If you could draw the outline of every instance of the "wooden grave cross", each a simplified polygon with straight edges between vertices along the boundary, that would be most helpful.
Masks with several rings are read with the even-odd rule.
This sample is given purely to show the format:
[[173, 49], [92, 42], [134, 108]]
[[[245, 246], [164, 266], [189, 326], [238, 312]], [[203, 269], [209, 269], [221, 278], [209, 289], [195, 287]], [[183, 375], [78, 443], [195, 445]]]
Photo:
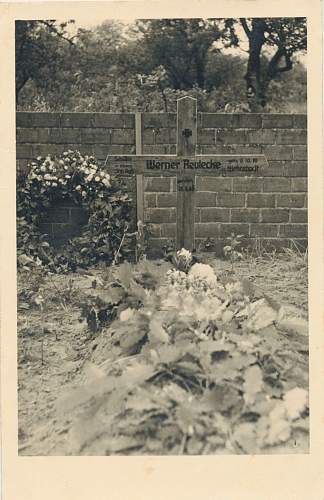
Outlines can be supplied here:
[[[243, 176], [260, 175], [260, 169], [267, 165], [267, 160], [263, 154], [196, 155], [197, 137], [197, 100], [190, 97], [182, 97], [177, 102], [177, 147], [175, 155], [145, 155], [141, 154], [122, 156], [108, 156], [108, 162], [109, 170], [120, 177], [129, 177], [136, 176], [137, 196], [137, 220], [144, 221], [144, 177], [163, 176], [177, 177], [177, 220], [176, 249], [185, 248], [191, 251], [194, 247], [194, 227], [195, 191], [196, 179], [197, 175], [208, 176]], [[137, 139], [136, 153], [142, 153], [142, 146]], [[137, 114], [136, 119], [138, 128], [140, 115]]]

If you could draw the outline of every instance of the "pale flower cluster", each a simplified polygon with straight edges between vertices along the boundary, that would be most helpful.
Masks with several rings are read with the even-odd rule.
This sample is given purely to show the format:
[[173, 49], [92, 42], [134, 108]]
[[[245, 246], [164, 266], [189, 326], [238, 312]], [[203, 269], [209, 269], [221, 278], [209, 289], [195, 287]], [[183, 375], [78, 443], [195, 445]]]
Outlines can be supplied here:
[[41, 156], [37, 158], [38, 163], [32, 162], [30, 172], [28, 176], [29, 184], [36, 180], [40, 182], [48, 188], [64, 187], [73, 181], [74, 175], [78, 174], [77, 179], [81, 179], [83, 182], [72, 187], [85, 199], [88, 195], [89, 190], [94, 192], [102, 187], [109, 188], [111, 185], [110, 175], [99, 168], [95, 161], [94, 157], [86, 155], [82, 156], [79, 152], [70, 150], [63, 153], [61, 159], [54, 159], [49, 155], [44, 160]]
[[209, 292], [204, 293], [204, 296], [194, 293], [193, 289], [184, 289], [179, 294], [179, 290], [172, 286], [171, 288], [162, 298], [162, 307], [165, 309], [176, 310], [179, 317], [190, 318], [195, 321], [214, 320], [220, 319], [226, 310], [227, 302], [224, 302]]
[[219, 287], [217, 283], [217, 278], [213, 270], [209, 265], [201, 264], [194, 264], [188, 273], [174, 269], [169, 270], [166, 275], [166, 281], [168, 285], [179, 291], [188, 290], [192, 293], [210, 292]]
[[205, 281], [208, 285], [209, 287], [213, 287], [216, 286], [217, 280], [217, 278], [213, 269], [210, 265], [199, 263], [195, 263], [191, 268], [188, 274], [192, 277], [196, 278], [196, 279]]
[[192, 255], [190, 251], [185, 249], [185, 248], [180, 249], [182, 250], [177, 251], [175, 256], [174, 259], [174, 263], [176, 267], [180, 270], [182, 270], [186, 271], [189, 269], [192, 262]]
[[185, 248], [180, 249], [182, 250], [177, 251], [177, 258], [181, 258], [188, 262], [190, 262], [192, 259], [192, 255], [190, 251], [185, 249]]

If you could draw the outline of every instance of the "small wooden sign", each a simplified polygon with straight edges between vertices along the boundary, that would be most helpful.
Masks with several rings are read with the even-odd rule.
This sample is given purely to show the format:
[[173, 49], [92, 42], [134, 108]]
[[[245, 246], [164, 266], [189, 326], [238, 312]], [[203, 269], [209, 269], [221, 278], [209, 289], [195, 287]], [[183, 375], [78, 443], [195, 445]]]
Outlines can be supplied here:
[[195, 191], [195, 186], [194, 179], [177, 179], [177, 191], [179, 192], [188, 191], [190, 192]]
[[202, 155], [178, 157], [174, 155], [150, 156], [152, 155], [140, 155], [132, 157], [132, 161], [130, 164], [130, 156], [125, 156], [115, 157], [115, 164], [111, 165], [113, 172], [129, 175], [141, 174], [151, 176], [177, 176], [180, 174], [191, 174], [207, 176], [241, 176], [258, 175], [263, 167], [267, 166], [267, 162], [264, 155]]

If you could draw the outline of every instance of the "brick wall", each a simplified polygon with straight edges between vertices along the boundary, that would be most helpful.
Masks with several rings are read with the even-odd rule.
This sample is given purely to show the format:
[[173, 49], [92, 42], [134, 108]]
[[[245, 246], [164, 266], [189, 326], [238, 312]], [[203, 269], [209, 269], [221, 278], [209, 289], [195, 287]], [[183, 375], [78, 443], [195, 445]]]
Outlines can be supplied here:
[[47, 234], [55, 247], [62, 247], [66, 242], [69, 239], [80, 235], [82, 231], [82, 226], [88, 222], [88, 212], [87, 210], [75, 205], [72, 201], [65, 200], [56, 203], [55, 206], [50, 207], [44, 214], [40, 225], [40, 229], [42, 232]]
[[[307, 122], [306, 115], [260, 114], [230, 114], [198, 113], [198, 139], [197, 154], [248, 154], [264, 153], [270, 165], [263, 170], [262, 177], [196, 178], [196, 194], [195, 227], [196, 246], [203, 244], [207, 237], [214, 238], [217, 251], [224, 245], [224, 238], [232, 233], [244, 235], [246, 244], [256, 244], [261, 239], [264, 245], [277, 248], [289, 246], [292, 239], [303, 246], [307, 245]], [[40, 155], [60, 153], [67, 149], [77, 149], [84, 153], [93, 154], [100, 160], [104, 160], [108, 154], [136, 154], [135, 116], [131, 114], [93, 113], [41, 113], [19, 112], [17, 116], [17, 160], [20, 168], [30, 160]], [[145, 220], [151, 224], [152, 231], [151, 248], [156, 249], [175, 237], [176, 225], [176, 178], [149, 178], [145, 179]], [[144, 154], [176, 154], [176, 113], [142, 113], [142, 144]]]

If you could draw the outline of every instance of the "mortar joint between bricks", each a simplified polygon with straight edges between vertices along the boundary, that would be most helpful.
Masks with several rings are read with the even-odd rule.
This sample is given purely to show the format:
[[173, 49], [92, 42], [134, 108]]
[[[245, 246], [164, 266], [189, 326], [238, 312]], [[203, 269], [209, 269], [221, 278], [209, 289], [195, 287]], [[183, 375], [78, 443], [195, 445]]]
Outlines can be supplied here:
[[288, 223], [291, 223], [292, 221], [292, 210], [290, 207], [289, 212]]

